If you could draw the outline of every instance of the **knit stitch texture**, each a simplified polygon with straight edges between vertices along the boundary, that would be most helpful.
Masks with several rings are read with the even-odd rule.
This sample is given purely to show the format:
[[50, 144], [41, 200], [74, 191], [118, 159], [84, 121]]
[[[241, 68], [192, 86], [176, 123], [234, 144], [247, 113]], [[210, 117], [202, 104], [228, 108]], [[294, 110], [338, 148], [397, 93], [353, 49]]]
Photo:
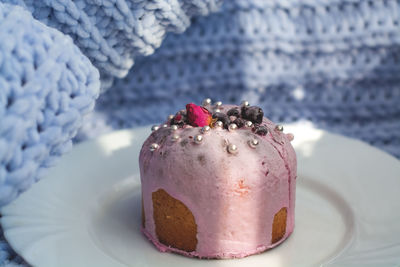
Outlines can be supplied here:
[[[163, 121], [166, 115], [182, 108], [184, 103], [193, 101], [200, 103], [203, 98], [208, 97], [226, 102], [240, 103], [241, 99], [248, 99], [251, 104], [261, 106], [268, 117], [277, 122], [292, 122], [305, 119], [324, 129], [363, 140], [400, 158], [400, 15], [400, 1], [395, 0], [359, 1], [355, 0], [293, 1], [258, 1], [237, 0], [225, 2], [219, 13], [195, 20], [190, 28], [181, 35], [172, 34], [168, 36], [160, 49], [152, 56], [138, 59], [128, 76], [124, 79], [116, 81], [112, 89], [100, 97], [92, 125], [100, 118], [99, 124], [116, 129]], [[93, 136], [93, 131], [87, 131], [89, 136]]]
[[30, 14], [21, 8], [0, 3], [0, 40], [6, 40], [0, 42], [0, 207], [14, 199], [20, 192], [24, 191], [40, 178], [42, 171], [52, 165], [57, 158], [68, 150], [72, 144], [71, 140], [81, 125], [83, 115], [93, 109], [95, 99], [98, 95], [99, 83], [99, 76], [98, 72], [67, 36], [34, 20]]
[[55, 28], [72, 37], [75, 43], [100, 71], [103, 89], [110, 87], [114, 77], [124, 78], [134, 63], [134, 58], [139, 55], [150, 55], [159, 47], [167, 32], [171, 31], [181, 33], [190, 25], [190, 18], [194, 15], [205, 15], [218, 8], [220, 0], [150, 0], [105, 0], [101, 1], [91, 0], [59, 0], [55, 1], [19, 0], [3, 0], [3, 1], [21, 5], [30, 11], [34, 17], [47, 25]]
[[[307, 119], [319, 127], [363, 140], [400, 158], [400, 0], [239, 0], [225, 1], [219, 12], [203, 17], [190, 18], [195, 15], [205, 15], [218, 8], [219, 1], [148, 1], [136, 0], [104, 1], [88, 0], [66, 1], [7, 0], [28, 9], [36, 19], [71, 36], [74, 42], [99, 71], [103, 89], [111, 88], [99, 96], [94, 112], [86, 118], [75, 140], [81, 141], [112, 130], [160, 122], [188, 102], [198, 102], [207, 97], [229, 103], [239, 103], [243, 98], [263, 108], [266, 116], [277, 122], [290, 122]], [[80, 95], [95, 99], [96, 94], [87, 88], [96, 84], [90, 65], [78, 51], [67, 53], [63, 44], [63, 57], [81, 62], [79, 66], [86, 66], [88, 82], [74, 83]], [[9, 140], [2, 136], [3, 114], [10, 114], [9, 108], [4, 109], [0, 97], [0, 148], [4, 139], [9, 150]], [[0, 28], [0, 39], [9, 30], [16, 30], [16, 22], [3, 19], [0, 15], [0, 26], [7, 22], [11, 26]], [[68, 134], [64, 130], [52, 136], [70, 140], [78, 126]], [[35, 24], [30, 17], [25, 15], [20, 18], [27, 25]], [[61, 68], [73, 78], [77, 75], [64, 64]], [[14, 254], [3, 253], [0, 244], [0, 258], [11, 259]], [[40, 113], [44, 113], [52, 105], [45, 100]], [[40, 158], [46, 162], [50, 155], [59, 156], [60, 152], [47, 154]], [[49, 92], [41, 82], [36, 92]], [[55, 34], [47, 28], [39, 32], [43, 35]], [[3, 48], [7, 44], [0, 42], [0, 67]], [[21, 152], [22, 138], [14, 142]], [[20, 59], [15, 58], [12, 65], [20, 67]], [[23, 161], [12, 160], [22, 167], [27, 166]], [[42, 44], [44, 37], [38, 37], [34, 43]], [[16, 41], [21, 45], [29, 47], [29, 42]], [[54, 56], [47, 56], [46, 60], [54, 60]], [[4, 73], [0, 70], [0, 84]], [[176, 33], [166, 35], [169, 30]], [[2, 175], [0, 163], [0, 185]], [[0, 6], [1, 15], [5, 12]], [[63, 142], [54, 142], [57, 146]], [[13, 262], [21, 261], [18, 257]]]

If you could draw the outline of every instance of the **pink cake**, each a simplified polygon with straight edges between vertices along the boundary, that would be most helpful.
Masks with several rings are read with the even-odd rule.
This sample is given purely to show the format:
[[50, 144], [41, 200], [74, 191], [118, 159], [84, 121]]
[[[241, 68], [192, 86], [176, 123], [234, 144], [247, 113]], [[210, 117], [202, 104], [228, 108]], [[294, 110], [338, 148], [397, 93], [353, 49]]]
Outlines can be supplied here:
[[170, 251], [192, 257], [207, 258], [239, 258], [265, 251], [278, 245], [290, 235], [294, 228], [295, 189], [296, 177], [296, 155], [290, 143], [294, 136], [290, 134], [284, 134], [281, 126], [276, 125], [263, 116], [263, 112], [259, 107], [251, 106], [245, 101], [240, 106], [223, 105], [219, 102], [212, 104], [207, 98], [201, 106], [189, 104], [175, 115], [170, 115], [166, 124], [153, 127], [153, 132], [144, 143], [139, 158], [142, 187], [142, 231], [151, 242], [162, 252]]

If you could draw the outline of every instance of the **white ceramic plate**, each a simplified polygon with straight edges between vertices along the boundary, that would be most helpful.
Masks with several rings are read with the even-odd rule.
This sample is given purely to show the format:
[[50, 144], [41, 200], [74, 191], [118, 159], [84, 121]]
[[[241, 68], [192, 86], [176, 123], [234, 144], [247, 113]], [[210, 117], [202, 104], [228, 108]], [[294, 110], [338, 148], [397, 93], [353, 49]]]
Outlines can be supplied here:
[[1, 222], [7, 239], [15, 250], [34, 266], [66, 267], [93, 266], [207, 266], [211, 267], [240, 266], [400, 266], [400, 161], [364, 143], [304, 126], [291, 126], [289, 130], [295, 134], [294, 145], [298, 155], [298, 176], [295, 231], [290, 238], [278, 247], [265, 253], [238, 260], [199, 260], [157, 251], [143, 236], [140, 231], [141, 196], [138, 169], [138, 154], [142, 143], [150, 132], [148, 127], [116, 132], [76, 146], [46, 177], [1, 211], [3, 215]]

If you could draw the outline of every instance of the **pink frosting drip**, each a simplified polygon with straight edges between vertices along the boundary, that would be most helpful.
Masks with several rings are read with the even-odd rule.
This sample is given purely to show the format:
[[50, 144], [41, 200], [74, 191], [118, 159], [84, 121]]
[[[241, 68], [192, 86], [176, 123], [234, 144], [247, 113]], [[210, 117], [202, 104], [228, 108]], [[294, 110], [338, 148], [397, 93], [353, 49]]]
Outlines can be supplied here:
[[[239, 258], [261, 252], [273, 247], [284, 241], [293, 231], [294, 223], [296, 165], [296, 155], [286, 134], [275, 130], [275, 125], [264, 117], [263, 124], [270, 130], [266, 136], [255, 135], [250, 129], [241, 128], [231, 132], [218, 127], [203, 135], [203, 141], [200, 145], [193, 143], [193, 136], [200, 133], [200, 127], [183, 127], [173, 133], [181, 136], [177, 142], [171, 141], [172, 131], [167, 128], [161, 128], [152, 134], [144, 143], [139, 157], [144, 208], [146, 219], [144, 233], [160, 251], [170, 251], [193, 257], [208, 258]], [[197, 246], [195, 251], [187, 252], [165, 246], [158, 241], [153, 218], [152, 193], [163, 188], [168, 194], [184, 203], [192, 212], [197, 225]], [[285, 235], [278, 243], [271, 244], [272, 225], [275, 214], [283, 207], [287, 207], [287, 226]], [[226, 146], [231, 143], [238, 147], [237, 155], [227, 153]], [[254, 137], [260, 141], [256, 148], [251, 148], [247, 142]], [[159, 150], [151, 152], [148, 147], [153, 143], [159, 144]], [[226, 111], [234, 106], [222, 106], [221, 109]]]

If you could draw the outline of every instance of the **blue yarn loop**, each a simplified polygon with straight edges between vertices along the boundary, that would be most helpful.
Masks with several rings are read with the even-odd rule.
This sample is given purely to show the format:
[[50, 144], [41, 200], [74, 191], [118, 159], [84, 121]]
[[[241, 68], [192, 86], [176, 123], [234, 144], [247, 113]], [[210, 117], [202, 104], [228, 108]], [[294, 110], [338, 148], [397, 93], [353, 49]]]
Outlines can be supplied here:
[[92, 110], [94, 106], [94, 100], [98, 97], [100, 83], [98, 72], [89, 61], [73, 43], [71, 38], [33, 19], [30, 13], [18, 7], [0, 3], [0, 40], [6, 40], [0, 42], [0, 206], [7, 204], [28, 188], [40, 178], [40, 173], [53, 164], [56, 159], [70, 149], [72, 144], [72, 140], [82, 123], [82, 116]]
[[70, 0], [44, 1], [22, 0], [6, 0], [6, 2], [17, 3], [30, 10], [35, 18], [50, 26], [55, 28], [72, 37], [75, 43], [100, 71], [102, 82], [102, 88], [106, 89], [111, 86], [114, 77], [125, 77], [134, 63], [134, 58], [139, 55], [144, 56], [152, 54], [161, 44], [167, 32], [173, 32], [182, 33], [190, 24], [190, 17], [196, 15], [206, 15], [211, 11], [215, 11], [220, 5], [221, 0], [125, 0], [105, 0], [101, 1], [87, 0], [74, 1]]

